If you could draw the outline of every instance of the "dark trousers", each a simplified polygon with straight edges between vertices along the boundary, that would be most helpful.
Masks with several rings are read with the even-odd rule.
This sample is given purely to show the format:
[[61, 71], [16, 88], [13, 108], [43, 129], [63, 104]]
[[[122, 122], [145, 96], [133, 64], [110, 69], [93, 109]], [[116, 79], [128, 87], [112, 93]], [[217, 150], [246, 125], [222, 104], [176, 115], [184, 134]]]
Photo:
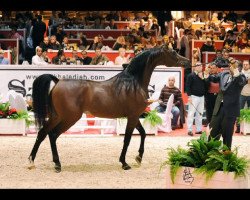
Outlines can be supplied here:
[[205, 96], [206, 113], [207, 123], [208, 123], [212, 122], [211, 121], [214, 107], [217, 96], [217, 94], [215, 93], [207, 93]]
[[211, 121], [210, 126], [208, 127], [212, 128], [211, 132], [210, 133], [209, 139], [211, 139], [211, 137], [216, 139], [219, 140], [221, 135], [222, 135], [223, 139], [223, 144], [225, 144], [231, 150], [233, 132], [234, 130], [234, 126], [236, 119], [236, 117], [229, 117], [225, 116], [224, 108], [222, 102], [221, 105], [217, 115], [213, 115]]

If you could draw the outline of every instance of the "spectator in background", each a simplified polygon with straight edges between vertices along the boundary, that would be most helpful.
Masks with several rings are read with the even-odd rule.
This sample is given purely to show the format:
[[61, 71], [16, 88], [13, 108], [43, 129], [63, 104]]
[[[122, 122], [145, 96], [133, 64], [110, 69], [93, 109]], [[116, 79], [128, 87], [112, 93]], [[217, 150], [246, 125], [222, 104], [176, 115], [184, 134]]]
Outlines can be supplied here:
[[109, 62], [108, 56], [107, 58], [106, 56], [102, 54], [102, 52], [100, 48], [96, 48], [95, 52], [96, 56], [93, 57], [91, 62], [90, 65], [103, 65], [108, 62]]
[[42, 53], [42, 48], [38, 46], [37, 46], [35, 50], [36, 50], [36, 56], [35, 54], [32, 58], [32, 64], [35, 65], [48, 65], [47, 61], [46, 63], [42, 55], [43, 51]]
[[179, 54], [189, 59], [190, 59], [190, 48], [189, 41], [187, 35], [188, 35], [190, 31], [189, 29], [185, 29], [184, 32], [184, 33], [180, 40], [180, 44], [181, 48], [180, 49]]
[[125, 57], [126, 51], [124, 48], [119, 48], [119, 57], [118, 55], [115, 59], [115, 65], [120, 65], [128, 63], [130, 58], [130, 54], [129, 54], [126, 56]]
[[33, 42], [33, 46], [36, 47], [43, 41], [45, 32], [46, 32], [46, 25], [42, 20], [42, 16], [40, 15], [37, 16], [37, 20], [34, 24], [33, 27], [32, 36]]
[[87, 55], [87, 51], [83, 50], [82, 53], [82, 57], [81, 61], [83, 65], [89, 65], [91, 63], [92, 59], [92, 58]]
[[225, 27], [220, 27], [220, 33], [218, 37], [219, 40], [225, 40], [226, 38], [226, 32]]
[[202, 46], [200, 50], [201, 54], [201, 59], [202, 61], [203, 52], [207, 52], [205, 51], [210, 52], [215, 52], [215, 49], [212, 42], [211, 38], [208, 37], [206, 40], [206, 41]]
[[179, 127], [178, 126], [177, 124], [180, 116], [180, 128], [183, 128], [183, 123], [185, 123], [185, 119], [184, 108], [181, 91], [176, 87], [175, 86], [175, 78], [176, 77], [172, 76], [168, 78], [168, 85], [164, 85], [164, 86], [161, 91], [159, 98], [159, 103], [160, 105], [156, 107], [156, 110], [161, 113], [165, 112], [166, 110], [166, 106], [171, 95], [172, 94], [174, 95], [174, 99], [173, 106], [171, 112], [173, 115], [173, 117], [171, 121], [172, 130], [174, 130]]
[[54, 35], [53, 34], [50, 38], [49, 48], [47, 48], [53, 50], [57, 50], [61, 49], [61, 45], [60, 44], [57, 40], [56, 36]]
[[81, 50], [88, 50], [89, 46], [88, 42], [85, 36], [81, 36], [79, 40], [78, 49]]
[[68, 35], [66, 33], [63, 29], [63, 27], [60, 23], [60, 25], [58, 25], [56, 34], [55, 35], [57, 40], [61, 45], [63, 41], [63, 39], [64, 37]]
[[173, 36], [169, 36], [169, 42], [168, 47], [174, 49], [177, 53], [179, 50], [177, 47], [177, 42], [175, 41]]
[[231, 52], [232, 51], [232, 47], [234, 46], [236, 42], [236, 38], [232, 30], [228, 30], [230, 31], [227, 31], [226, 38], [224, 41], [223, 45], [225, 49]]
[[4, 58], [4, 50], [0, 49], [0, 65], [6, 65], [10, 64], [10, 61], [8, 59]]
[[51, 59], [49, 58], [47, 54], [47, 50], [44, 50], [42, 54], [42, 56], [45, 62], [50, 64], [51, 63]]
[[240, 51], [241, 53], [240, 48], [241, 50], [246, 48], [248, 45], [248, 36], [246, 32], [242, 32], [241, 37], [236, 43], [236, 45], [239, 49], [239, 53]]
[[117, 12], [118, 11], [111, 11], [109, 12], [111, 13], [107, 14], [106, 19], [108, 21], [114, 20], [115, 21], [119, 21], [119, 16]]
[[[216, 99], [219, 92], [219, 83], [216, 83], [209, 81], [209, 77], [205, 79], [206, 85], [206, 91], [207, 91], [205, 95], [205, 99], [206, 113], [206, 119], [207, 119], [206, 123], [209, 124], [212, 118], [212, 115]], [[206, 68], [208, 76], [213, 76], [217, 75], [220, 71], [220, 67], [219, 69], [214, 62], [207, 67]]]
[[[244, 60], [243, 62], [243, 66], [242, 73], [246, 76], [247, 82], [247, 83], [243, 88], [240, 95], [240, 109], [244, 109], [245, 105], [246, 104], [247, 104], [247, 108], [250, 109], [250, 69], [249, 60]], [[240, 124], [238, 121], [237, 126], [237, 128], [235, 132], [236, 133], [240, 133]]]
[[213, 61], [217, 67], [222, 68], [227, 68], [229, 66], [229, 62], [228, 57], [229, 59], [229, 53], [228, 51], [224, 51], [222, 55], [222, 51], [220, 50], [216, 50], [216, 57]]
[[79, 58], [78, 54], [77, 50], [73, 50], [72, 53], [72, 57], [70, 57], [70, 63], [75, 64], [79, 63], [77, 61], [81, 62], [79, 61], [81, 60], [80, 57]]
[[164, 35], [162, 38], [162, 45], [167, 45], [167, 47], [169, 43], [169, 39], [168, 35]]
[[193, 130], [192, 132], [193, 127], [194, 115], [195, 113], [195, 118], [196, 134], [201, 134], [202, 132], [202, 118], [204, 110], [204, 96], [206, 92], [205, 82], [204, 77], [202, 71], [202, 64], [199, 62], [197, 62], [194, 67], [193, 72], [188, 75], [187, 80], [187, 84], [186, 86], [188, 98], [188, 112], [187, 121], [188, 135], [193, 136]]
[[164, 24], [170, 21], [174, 19], [173, 18], [171, 14], [171, 11], [167, 10], [169, 11], [160, 10], [162, 11], [156, 11], [155, 14], [157, 18], [159, 26], [161, 27], [161, 34], [162, 36], [168, 34], [168, 31], [166, 25]]
[[103, 46], [103, 44], [99, 41], [99, 37], [97, 36], [95, 36], [93, 41], [90, 45], [89, 50], [96, 50], [97, 48], [101, 49]]
[[109, 25], [104, 28], [107, 29], [117, 29], [117, 27], [115, 23], [115, 20], [113, 19], [111, 19]]
[[66, 65], [66, 56], [65, 58], [64, 52], [61, 48], [60, 51], [59, 49], [56, 56], [52, 58], [52, 63], [58, 65], [65, 63]]
[[70, 50], [69, 40], [67, 36], [64, 36], [63, 40], [61, 44], [61, 48], [64, 50]]
[[126, 42], [124, 36], [119, 36], [116, 40], [116, 41], [113, 46], [112, 49], [115, 50], [119, 50], [121, 48], [125, 48], [126, 50]]
[[47, 51], [48, 50], [50, 46], [49, 42], [49, 38], [47, 36], [43, 38], [45, 39], [40, 43], [40, 47], [41, 47], [43, 51]]

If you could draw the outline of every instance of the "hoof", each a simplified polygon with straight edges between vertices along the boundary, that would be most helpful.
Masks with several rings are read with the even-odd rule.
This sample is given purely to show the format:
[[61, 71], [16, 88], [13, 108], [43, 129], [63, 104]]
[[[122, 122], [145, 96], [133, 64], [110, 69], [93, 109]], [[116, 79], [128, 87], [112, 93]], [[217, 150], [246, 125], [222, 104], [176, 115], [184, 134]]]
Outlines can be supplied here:
[[34, 161], [32, 160], [31, 156], [27, 159], [29, 160], [29, 164], [28, 168], [29, 170], [34, 169], [35, 169]]
[[128, 165], [128, 164], [124, 164], [122, 167], [123, 170], [128, 170], [132, 168]]
[[55, 172], [57, 173], [61, 172], [61, 167], [60, 163], [56, 164], [55, 165]]
[[36, 168], [35, 165], [32, 165], [28, 166], [28, 169], [31, 170]]
[[57, 166], [55, 168], [55, 172], [57, 173], [61, 172], [61, 167]]
[[135, 160], [139, 166], [140, 165], [141, 165], [142, 158], [138, 155], [139, 156], [136, 156]]

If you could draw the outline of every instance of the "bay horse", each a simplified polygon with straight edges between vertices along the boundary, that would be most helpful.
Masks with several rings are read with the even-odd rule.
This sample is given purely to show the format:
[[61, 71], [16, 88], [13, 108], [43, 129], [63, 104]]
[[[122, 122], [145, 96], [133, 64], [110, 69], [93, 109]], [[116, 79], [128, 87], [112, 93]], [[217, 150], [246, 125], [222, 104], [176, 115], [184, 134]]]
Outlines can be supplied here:
[[122, 169], [127, 170], [131, 168], [125, 161], [126, 154], [134, 128], [140, 132], [141, 140], [139, 150], [139, 154], [136, 158], [136, 163], [141, 164], [144, 151], [144, 143], [146, 135], [145, 131], [139, 120], [139, 117], [150, 103], [148, 100], [148, 87], [152, 73], [155, 67], [159, 65], [164, 65], [169, 67], [178, 66], [183, 66], [190, 63], [188, 59], [177, 54], [174, 50], [170, 49], [166, 46], [163, 46], [144, 51], [134, 57], [123, 71], [111, 78], [105, 81], [77, 80], [61, 80], [50, 74], [44, 74], [36, 78], [33, 83], [33, 90], [32, 94], [34, 115], [36, 124], [39, 128], [36, 140], [33, 148], [29, 157], [29, 170], [35, 167], [34, 162], [38, 149], [42, 141], [49, 135], [50, 142], [55, 171], [60, 173], [61, 169], [56, 143], [57, 138], [72, 126], [81, 118], [83, 113], [89, 113], [97, 117], [108, 118], [116, 118], [127, 117], [127, 124], [124, 139], [123, 148], [120, 155], [119, 161], [122, 165]]

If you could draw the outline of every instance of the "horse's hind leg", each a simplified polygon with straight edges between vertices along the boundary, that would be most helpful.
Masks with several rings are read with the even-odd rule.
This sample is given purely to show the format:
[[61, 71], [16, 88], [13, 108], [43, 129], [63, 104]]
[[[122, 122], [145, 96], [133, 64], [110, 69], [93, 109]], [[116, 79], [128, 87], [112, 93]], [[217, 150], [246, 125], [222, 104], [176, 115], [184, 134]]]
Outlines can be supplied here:
[[131, 138], [133, 131], [138, 122], [139, 118], [128, 118], [128, 120], [125, 133], [124, 140], [123, 148], [120, 156], [119, 160], [122, 164], [122, 168], [125, 170], [131, 169], [131, 167], [126, 163], [125, 158], [126, 154]]
[[55, 162], [55, 167], [54, 167], [56, 172], [60, 172], [61, 170], [61, 164], [60, 162], [58, 153], [57, 148], [56, 141], [57, 139], [60, 135], [61, 134], [66, 131], [73, 125], [74, 125], [76, 121], [80, 119], [80, 116], [79, 118], [69, 121], [71, 122], [62, 121], [51, 131], [49, 132], [49, 136], [51, 147], [53, 159], [54, 164]]
[[137, 155], [135, 159], [138, 164], [140, 165], [141, 163], [144, 151], [144, 145], [146, 134], [145, 130], [142, 125], [140, 121], [139, 121], [136, 127], [136, 128], [139, 132], [141, 137], [141, 141], [139, 149], [139, 153], [138, 157]]
[[55, 120], [51, 121], [53, 120], [47, 122], [39, 131], [37, 135], [37, 137], [34, 145], [30, 155], [28, 159], [29, 159], [29, 163], [31, 165], [27, 168], [31, 169], [35, 168], [34, 161], [38, 150], [40, 145], [42, 142], [46, 137], [49, 132], [58, 122], [56, 119]]

